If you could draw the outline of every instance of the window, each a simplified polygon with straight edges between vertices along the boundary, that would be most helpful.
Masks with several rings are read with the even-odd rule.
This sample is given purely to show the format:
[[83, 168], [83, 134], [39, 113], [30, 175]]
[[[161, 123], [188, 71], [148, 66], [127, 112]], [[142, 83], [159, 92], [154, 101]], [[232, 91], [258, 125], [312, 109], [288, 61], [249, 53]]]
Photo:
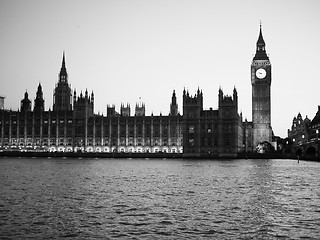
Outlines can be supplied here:
[[192, 126], [189, 126], [189, 133], [194, 133], [194, 126], [190, 125]]

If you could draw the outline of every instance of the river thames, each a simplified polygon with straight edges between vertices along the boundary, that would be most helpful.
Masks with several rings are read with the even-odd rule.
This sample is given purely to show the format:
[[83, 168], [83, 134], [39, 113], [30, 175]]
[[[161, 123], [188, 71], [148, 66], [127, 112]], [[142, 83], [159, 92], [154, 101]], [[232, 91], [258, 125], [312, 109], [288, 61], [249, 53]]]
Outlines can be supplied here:
[[127, 159], [70, 159], [2, 158], [0, 162], [0, 239], [7, 239], [143, 239], [320, 239], [320, 163], [290, 160], [217, 160]]

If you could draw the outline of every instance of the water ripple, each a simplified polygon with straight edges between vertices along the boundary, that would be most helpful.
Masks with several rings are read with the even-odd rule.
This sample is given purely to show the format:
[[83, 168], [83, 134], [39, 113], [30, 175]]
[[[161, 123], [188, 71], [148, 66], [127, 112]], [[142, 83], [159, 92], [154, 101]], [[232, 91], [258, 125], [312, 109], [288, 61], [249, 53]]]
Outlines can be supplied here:
[[1, 184], [0, 205], [0, 239], [42, 238], [91, 239], [265, 239], [319, 239], [320, 207], [320, 167], [319, 163], [284, 160], [251, 160], [205, 161], [119, 159], [114, 160], [38, 159], [0, 159], [0, 180]]

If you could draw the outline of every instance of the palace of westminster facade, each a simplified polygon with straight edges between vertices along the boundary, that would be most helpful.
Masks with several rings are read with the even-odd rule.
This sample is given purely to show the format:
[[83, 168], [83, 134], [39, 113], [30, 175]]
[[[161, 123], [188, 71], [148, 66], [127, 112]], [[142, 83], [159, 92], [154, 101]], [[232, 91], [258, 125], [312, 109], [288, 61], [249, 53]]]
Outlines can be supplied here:
[[33, 108], [26, 91], [19, 111], [0, 109], [0, 151], [23, 151], [96, 152], [154, 152], [182, 153], [185, 157], [210, 156], [235, 156], [239, 153], [256, 151], [256, 146], [263, 142], [272, 142], [270, 95], [271, 77], [271, 64], [265, 50], [265, 46], [260, 25], [260, 31], [256, 47], [256, 53], [251, 64], [252, 104], [252, 122], [243, 121], [242, 114], [238, 114], [238, 93], [234, 88], [232, 96], [224, 95], [221, 88], [218, 92], [218, 109], [203, 110], [203, 92], [199, 89], [193, 97], [188, 91], [183, 90], [183, 114], [179, 115], [176, 94], [173, 90], [169, 115], [145, 116], [145, 105], [140, 103], [135, 106], [135, 113], [132, 117], [130, 106], [121, 105], [120, 113], [116, 112], [115, 106], [108, 106], [106, 116], [94, 113], [94, 93], [82, 92], [78, 97], [75, 89], [73, 93], [68, 80], [64, 53], [58, 82], [56, 85], [53, 97], [54, 101], [52, 110], [45, 110], [42, 89], [40, 83], [37, 90]]

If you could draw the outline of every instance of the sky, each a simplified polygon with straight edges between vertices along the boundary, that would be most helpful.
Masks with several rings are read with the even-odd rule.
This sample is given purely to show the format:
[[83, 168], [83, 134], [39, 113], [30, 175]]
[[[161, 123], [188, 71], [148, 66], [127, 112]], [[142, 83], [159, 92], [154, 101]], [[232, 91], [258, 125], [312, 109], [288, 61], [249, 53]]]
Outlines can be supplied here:
[[226, 94], [231, 95], [235, 86], [238, 92], [238, 109], [248, 121], [252, 121], [250, 66], [255, 53], [260, 21], [267, 50], [272, 66], [271, 103], [272, 127], [275, 135], [287, 138], [287, 129], [291, 128], [293, 117], [299, 113], [312, 119], [316, 113], [320, 104], [319, 86], [320, 78], [320, 0], [273, 0], [263, 1], [245, 0], [239, 1], [225, 0], [221, 1], [209, 0], [104, 0], [100, 1], [62, 0], [49, 1], [37, 0], [0, 0], [0, 7], [0, 95], [5, 96], [5, 109], [18, 110], [26, 89], [32, 102], [35, 98], [38, 84], [42, 84], [45, 101], [45, 109], [52, 109], [53, 93], [61, 66], [63, 50], [65, 52], [67, 69], [72, 90], [76, 89], [78, 94], [87, 89], [95, 94], [94, 112], [106, 114], [107, 104], [114, 104], [119, 112], [121, 103], [130, 103], [132, 113], [137, 102], [145, 102], [146, 114], [165, 115], [169, 113], [172, 91], [176, 91], [180, 114], [182, 111], [182, 94], [184, 88], [194, 95], [198, 87], [202, 89], [204, 98], [204, 109], [218, 109], [218, 91], [220, 86]]

